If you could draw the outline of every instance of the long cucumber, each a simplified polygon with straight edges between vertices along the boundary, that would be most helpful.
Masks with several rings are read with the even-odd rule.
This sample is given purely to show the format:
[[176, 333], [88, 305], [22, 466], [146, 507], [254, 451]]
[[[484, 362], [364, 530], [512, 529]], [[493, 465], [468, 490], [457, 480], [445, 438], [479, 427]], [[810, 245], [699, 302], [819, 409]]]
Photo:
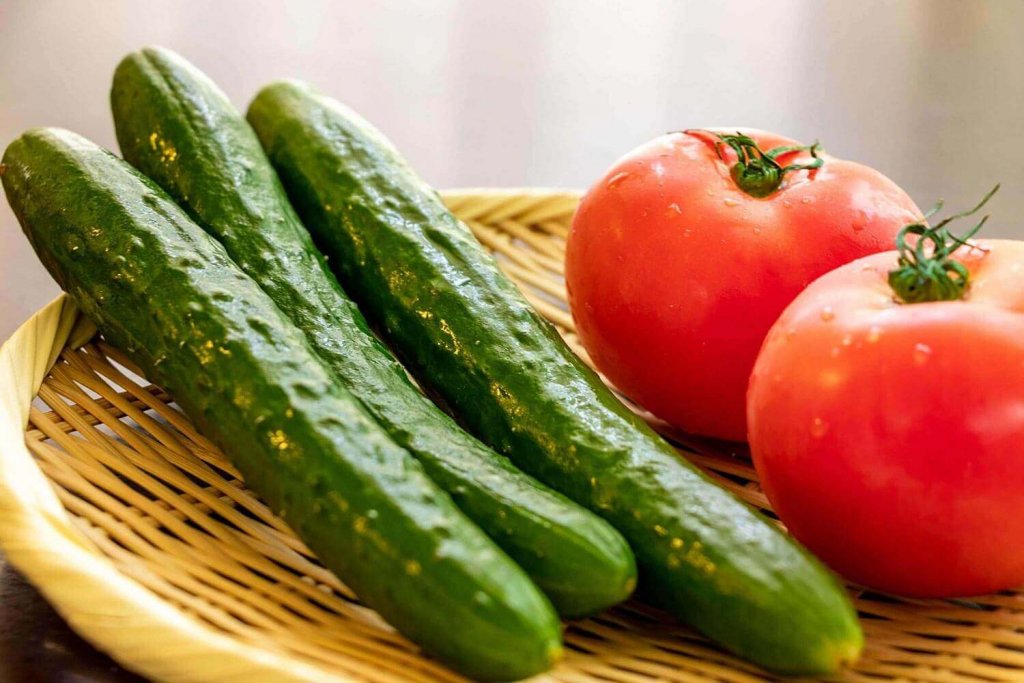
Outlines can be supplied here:
[[734, 652], [773, 671], [796, 674], [825, 674], [858, 657], [864, 639], [851, 603], [836, 579], [801, 547], [682, 458], [618, 400], [569, 349], [498, 268], [496, 262], [446, 208], [379, 132], [344, 106], [297, 82], [284, 82], [265, 87], [251, 104], [247, 115], [277, 171], [294, 205], [347, 292], [383, 333], [416, 378], [438, 396], [474, 434], [533, 475], [609, 520], [627, 539], [637, 556], [642, 593]]
[[635, 584], [636, 565], [627, 543], [607, 522], [516, 469], [510, 462], [462, 430], [415, 387], [393, 355], [371, 333], [364, 318], [324, 264], [309, 235], [292, 208], [252, 129], [217, 86], [184, 59], [166, 50], [149, 48], [127, 56], [116, 69], [110, 97], [118, 139], [124, 158], [160, 185], [194, 220], [225, 247], [230, 257], [268, 293], [278, 306], [305, 333], [312, 347], [395, 441], [419, 459], [430, 477], [452, 495], [456, 504], [529, 574], [564, 616], [591, 614], [627, 598]]
[[304, 337], [254, 281], [157, 186], [118, 158], [69, 131], [37, 128], [14, 140], [4, 153], [2, 181], [10, 204], [43, 264], [111, 342], [124, 349], [151, 379], [164, 385], [201, 429], [218, 443], [257, 493], [293, 528], [329, 569], [399, 630], [452, 667], [475, 678], [505, 681], [545, 671], [560, 654], [560, 623], [547, 600], [522, 571], [455, 507], [450, 498], [430, 481], [417, 461], [391, 440], [317, 358]]

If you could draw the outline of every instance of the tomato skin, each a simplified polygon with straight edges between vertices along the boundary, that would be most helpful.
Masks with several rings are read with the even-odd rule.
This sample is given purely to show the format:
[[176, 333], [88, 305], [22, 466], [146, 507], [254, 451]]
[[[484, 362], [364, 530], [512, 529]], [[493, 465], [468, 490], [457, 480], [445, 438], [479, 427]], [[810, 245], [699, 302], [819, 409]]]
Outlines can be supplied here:
[[978, 243], [988, 251], [960, 249], [955, 256], [971, 270], [973, 283], [967, 300], [910, 304], [895, 304], [885, 276], [896, 264], [896, 252], [873, 255], [843, 267], [817, 280], [789, 306], [770, 331], [752, 373], [747, 403], [751, 450], [765, 492], [791, 533], [835, 570], [856, 582], [892, 593], [921, 597], [944, 597], [979, 594], [1024, 584], [1024, 371], [1024, 243], [994, 240]]
[[[799, 171], [787, 174], [781, 189], [763, 200], [743, 193], [729, 174], [736, 155], [726, 147], [726, 161], [719, 159], [708, 134], [673, 133], [655, 139], [620, 159], [585, 195], [575, 217], [567, 243], [566, 276], [570, 304], [581, 341], [597, 366], [619, 389], [659, 417], [687, 431], [733, 440], [745, 439], [745, 394], [750, 371], [765, 334], [786, 305], [813, 279], [860, 256], [891, 248], [898, 229], [921, 216], [913, 201], [890, 180], [869, 167], [824, 155], [825, 165], [816, 172]], [[764, 149], [799, 144], [775, 134], [745, 130]], [[784, 164], [811, 160], [805, 152], [779, 158]]]

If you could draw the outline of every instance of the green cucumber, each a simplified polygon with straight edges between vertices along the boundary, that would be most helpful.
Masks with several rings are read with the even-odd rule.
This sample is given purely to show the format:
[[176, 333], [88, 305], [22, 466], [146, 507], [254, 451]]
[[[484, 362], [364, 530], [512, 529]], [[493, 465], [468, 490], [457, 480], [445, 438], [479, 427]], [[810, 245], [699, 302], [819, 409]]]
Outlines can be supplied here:
[[7, 148], [3, 158], [3, 185], [12, 208], [44, 265], [102, 332], [170, 392], [191, 418], [223, 448], [249, 484], [299, 535], [329, 568], [395, 627], [450, 666], [477, 679], [511, 680], [549, 668], [560, 652], [560, 625], [549, 603], [527, 576], [454, 506], [450, 498], [430, 481], [417, 461], [393, 442], [315, 356], [304, 338], [261, 289], [161, 189], [124, 162], [77, 135], [55, 128], [27, 131]]
[[452, 496], [457, 505], [528, 573], [565, 617], [595, 613], [628, 597], [635, 584], [636, 565], [627, 543], [607, 522], [519, 471], [508, 461], [462, 430], [415, 387], [399, 363], [369, 330], [365, 320], [324, 264], [309, 235], [292, 208], [252, 129], [216, 85], [184, 59], [166, 50], [149, 48], [127, 56], [116, 69], [110, 97], [117, 135], [124, 158], [160, 185], [194, 220], [225, 247], [230, 257], [268, 293], [282, 311], [305, 333], [312, 347], [393, 439], [420, 460], [428, 475]]
[[263, 88], [251, 105], [247, 114], [297, 210], [344, 287], [391, 343], [412, 373], [458, 415], [463, 425], [526, 471], [606, 518], [626, 537], [636, 554], [642, 594], [736, 653], [772, 671], [795, 674], [825, 674], [858, 657], [864, 638], [848, 597], [833, 575], [786, 535], [692, 466], [624, 406], [564, 344], [555, 329], [538, 315], [482, 247], [380, 133], [344, 106], [297, 82], [285, 82]]

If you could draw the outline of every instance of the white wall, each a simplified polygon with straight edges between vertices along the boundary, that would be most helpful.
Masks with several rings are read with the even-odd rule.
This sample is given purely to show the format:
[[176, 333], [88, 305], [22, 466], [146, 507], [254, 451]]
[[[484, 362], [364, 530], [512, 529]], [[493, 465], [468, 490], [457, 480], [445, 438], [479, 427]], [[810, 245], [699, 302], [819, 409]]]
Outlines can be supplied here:
[[[1007, 0], [895, 1], [864, 0], [729, 2], [571, 0], [325, 1], [0, 0], [0, 146], [30, 126], [65, 126], [108, 146], [115, 146], [107, 99], [111, 71], [124, 53], [151, 43], [176, 49], [212, 76], [242, 109], [260, 84], [277, 77], [301, 77], [336, 95], [382, 128], [429, 181], [440, 187], [475, 185], [585, 186], [621, 153], [664, 131], [712, 125], [742, 125], [772, 129], [808, 141], [819, 137], [831, 153], [875, 165], [905, 187], [924, 206], [944, 196], [952, 207], [968, 206], [997, 180], [1005, 189], [993, 202], [990, 235], [1024, 236], [1024, 2]], [[58, 291], [27, 246], [8, 207], [0, 207], [0, 339]]]

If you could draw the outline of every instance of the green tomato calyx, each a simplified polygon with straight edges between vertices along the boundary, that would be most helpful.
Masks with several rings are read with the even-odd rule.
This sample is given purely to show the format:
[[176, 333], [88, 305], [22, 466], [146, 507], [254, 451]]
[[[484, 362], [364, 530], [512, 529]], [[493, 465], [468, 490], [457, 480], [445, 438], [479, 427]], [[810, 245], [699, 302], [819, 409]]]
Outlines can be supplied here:
[[[730, 170], [730, 175], [739, 188], [749, 195], [756, 198], [766, 198], [779, 190], [786, 174], [795, 171], [804, 170], [813, 171], [822, 167], [825, 161], [818, 156], [822, 147], [818, 141], [809, 146], [794, 145], [777, 147], [767, 151], [762, 150], [754, 139], [749, 136], [739, 132], [735, 134], [722, 134], [700, 130], [685, 130], [686, 134], [703, 133], [712, 135], [717, 139], [714, 143], [717, 155], [722, 161], [726, 161], [722, 148], [728, 146], [736, 153], [737, 160]], [[808, 152], [813, 160], [805, 163], [795, 163], [784, 166], [778, 162], [778, 157], [799, 152]]]
[[[964, 264], [952, 258], [954, 253], [962, 246], [970, 246], [968, 242], [988, 220], [989, 216], [985, 215], [979, 222], [963, 235], [955, 236], [948, 230], [947, 225], [957, 219], [973, 215], [983, 207], [1000, 188], [997, 183], [976, 206], [971, 209], [946, 218], [930, 227], [926, 221], [941, 210], [943, 204], [941, 200], [924, 215], [923, 220], [904, 226], [897, 235], [896, 244], [899, 255], [897, 268], [888, 273], [888, 282], [899, 302], [909, 304], [927, 302], [958, 300], [964, 298], [970, 288], [970, 272]], [[907, 243], [910, 236], [917, 238], [913, 245]]]

